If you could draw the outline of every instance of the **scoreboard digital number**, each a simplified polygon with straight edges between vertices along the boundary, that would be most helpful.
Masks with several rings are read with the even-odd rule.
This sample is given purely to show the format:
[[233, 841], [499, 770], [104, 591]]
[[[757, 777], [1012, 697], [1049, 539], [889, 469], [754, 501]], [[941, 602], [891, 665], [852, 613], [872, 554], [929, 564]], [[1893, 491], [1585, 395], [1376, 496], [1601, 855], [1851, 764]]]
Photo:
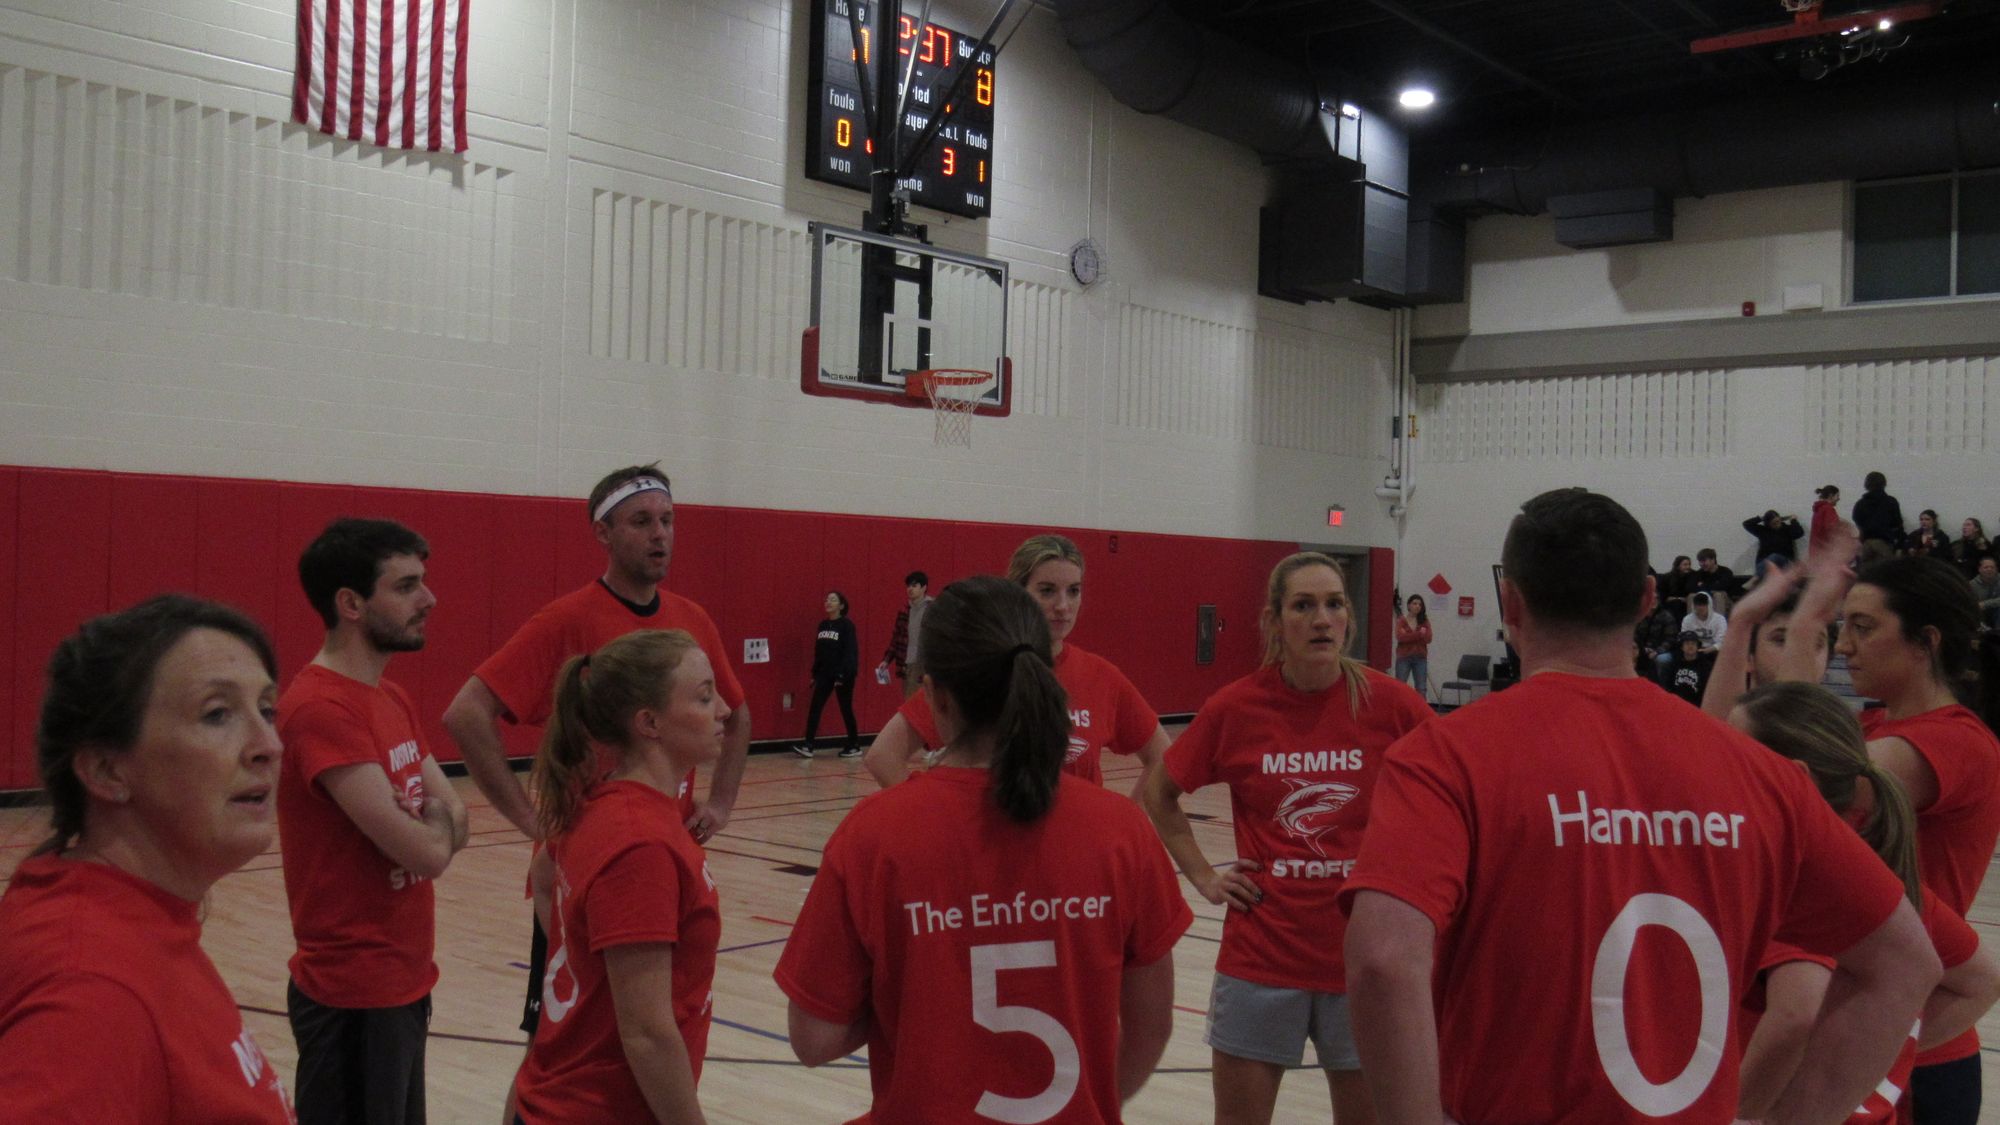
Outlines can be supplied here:
[[[978, 50], [978, 37], [938, 24], [899, 16], [892, 47], [877, 30], [877, 5], [853, 0], [816, 0], [817, 13], [812, 25], [807, 144], [807, 177], [867, 191], [878, 154], [868, 132], [860, 78], [865, 69], [871, 92], [881, 71], [880, 50], [893, 49], [898, 84], [908, 68], [909, 88], [897, 128], [906, 154], [945, 107], [945, 97], [964, 74], [952, 113], [902, 183], [914, 204], [973, 218], [989, 216], [993, 163], [994, 50]], [[893, 113], [897, 102], [895, 85], [879, 100], [881, 113]]]

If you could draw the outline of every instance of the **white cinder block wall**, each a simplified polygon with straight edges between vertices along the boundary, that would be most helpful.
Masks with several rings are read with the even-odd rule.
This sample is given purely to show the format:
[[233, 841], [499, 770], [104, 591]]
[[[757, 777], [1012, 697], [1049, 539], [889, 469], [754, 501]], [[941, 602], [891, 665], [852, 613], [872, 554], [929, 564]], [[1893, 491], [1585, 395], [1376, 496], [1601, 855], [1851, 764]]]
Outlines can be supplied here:
[[[855, 225], [866, 197], [802, 178], [807, 0], [484, 0], [471, 11], [471, 148], [464, 158], [392, 153], [322, 137], [287, 122], [295, 11], [292, 0], [6, 0], [0, 7], [0, 462], [542, 494], [580, 494], [606, 467], [661, 456], [693, 502], [1387, 545], [1396, 531], [1371, 491], [1385, 471], [1391, 317], [1349, 304], [1298, 308], [1255, 297], [1256, 217], [1267, 175], [1248, 150], [1116, 106], [1074, 59], [1049, 12], [1035, 9], [1000, 61], [994, 216], [979, 222], [921, 213], [939, 244], [1011, 260], [1016, 416], [977, 424], [971, 451], [937, 450], [925, 413], [801, 395], [796, 374], [809, 285], [808, 220]], [[1088, 234], [1104, 246], [1110, 276], [1086, 293], [1067, 277], [1066, 248]], [[992, 6], [939, 4], [939, 20], [982, 27]], [[1346, 503], [1348, 527], [1329, 537], [1324, 507]]]
[[[1806, 367], [1595, 375], [1515, 381], [1431, 384], [1419, 388], [1419, 482], [1398, 557], [1403, 589], [1415, 592], [1440, 572], [1455, 589], [1449, 600], [1432, 605], [1437, 642], [1430, 659], [1433, 679], [1449, 678], [1463, 652], [1501, 653], [1491, 573], [1508, 523], [1523, 499], [1548, 488], [1580, 484], [1611, 494], [1632, 509], [1648, 530], [1655, 566], [1710, 545], [1739, 573], [1750, 568], [1753, 543], [1740, 521], [1773, 507], [1808, 520], [1815, 487], [1837, 483], [1847, 515], [1866, 471], [1885, 471], [1912, 527], [1919, 509], [1936, 508], [1954, 537], [1965, 516], [1981, 518], [1991, 534], [2000, 522], [2000, 358], [1956, 358]], [[1556, 244], [1550, 218], [1491, 217], [1471, 225], [1468, 302], [1418, 311], [1417, 336], [1522, 332], [1739, 316], [1741, 301], [1757, 301], [1761, 315], [1835, 316], [1844, 291], [1845, 184], [1818, 185], [1678, 201], [1673, 243], [1576, 252]], [[1778, 313], [1785, 285], [1823, 284], [1828, 313]], [[1457, 596], [1474, 595], [1475, 616], [1457, 617]]]

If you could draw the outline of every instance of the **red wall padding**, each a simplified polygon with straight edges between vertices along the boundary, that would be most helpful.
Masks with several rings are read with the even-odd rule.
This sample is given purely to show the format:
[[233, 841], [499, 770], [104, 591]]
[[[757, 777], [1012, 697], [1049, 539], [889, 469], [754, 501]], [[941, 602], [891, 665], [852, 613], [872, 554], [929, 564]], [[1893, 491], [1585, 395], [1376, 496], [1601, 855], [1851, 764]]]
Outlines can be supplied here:
[[[443, 760], [457, 757], [437, 718], [477, 663], [548, 599], [600, 575], [604, 560], [578, 500], [0, 466], [0, 577], [0, 788], [35, 788], [33, 733], [47, 655], [84, 618], [172, 589], [220, 599], [246, 610], [271, 629], [286, 679], [313, 656], [324, 631], [296, 587], [296, 555], [329, 520], [342, 514], [398, 519], [431, 542], [430, 583], [438, 597], [424, 652], [397, 656], [389, 674], [409, 690], [428, 721], [431, 749]], [[758, 739], [796, 738], [803, 730], [813, 638], [827, 589], [846, 594], [858, 629], [862, 669], [855, 705], [864, 730], [878, 730], [902, 701], [898, 685], [877, 686], [871, 671], [889, 641], [908, 570], [924, 569], [936, 588], [971, 573], [1000, 573], [1018, 541], [1042, 527], [692, 506], [677, 507], [677, 539], [669, 586], [707, 608], [738, 660], [746, 636], [770, 639], [771, 663], [739, 666]], [[1254, 667], [1259, 657], [1258, 615], [1268, 570], [1297, 544], [1059, 528], [1076, 540], [1089, 561], [1084, 608], [1073, 639], [1118, 664], [1162, 713], [1193, 712], [1213, 690]], [[1371, 562], [1369, 661], [1386, 666], [1392, 553], [1378, 548]], [[1194, 661], [1196, 606], [1217, 604], [1224, 625], [1211, 666]], [[514, 731], [509, 746], [518, 754], [532, 753], [535, 731]], [[838, 709], [829, 702], [821, 735], [839, 731]]]

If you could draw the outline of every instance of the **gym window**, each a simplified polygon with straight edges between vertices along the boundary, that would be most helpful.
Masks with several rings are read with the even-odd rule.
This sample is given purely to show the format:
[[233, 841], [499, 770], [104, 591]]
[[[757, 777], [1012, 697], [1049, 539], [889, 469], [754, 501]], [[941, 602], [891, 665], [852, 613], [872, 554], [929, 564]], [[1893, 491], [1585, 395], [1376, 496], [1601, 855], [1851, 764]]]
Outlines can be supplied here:
[[1852, 299], [1855, 303], [2000, 294], [2000, 169], [1949, 175], [1857, 183], [1853, 186], [1852, 227]]

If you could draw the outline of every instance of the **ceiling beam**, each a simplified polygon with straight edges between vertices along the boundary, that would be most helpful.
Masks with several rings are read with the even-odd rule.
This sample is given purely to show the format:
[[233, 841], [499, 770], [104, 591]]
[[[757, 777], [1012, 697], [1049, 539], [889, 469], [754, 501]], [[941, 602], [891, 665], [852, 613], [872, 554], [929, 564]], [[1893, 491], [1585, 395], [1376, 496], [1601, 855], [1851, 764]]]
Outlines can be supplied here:
[[1486, 67], [1518, 84], [1542, 94], [1560, 106], [1574, 108], [1577, 104], [1572, 98], [1554, 86], [1525, 74], [1485, 51], [1468, 43], [1435, 24], [1397, 0], [1365, 0], [1372, 6], [1404, 22], [1430, 38], [1480, 63]]

